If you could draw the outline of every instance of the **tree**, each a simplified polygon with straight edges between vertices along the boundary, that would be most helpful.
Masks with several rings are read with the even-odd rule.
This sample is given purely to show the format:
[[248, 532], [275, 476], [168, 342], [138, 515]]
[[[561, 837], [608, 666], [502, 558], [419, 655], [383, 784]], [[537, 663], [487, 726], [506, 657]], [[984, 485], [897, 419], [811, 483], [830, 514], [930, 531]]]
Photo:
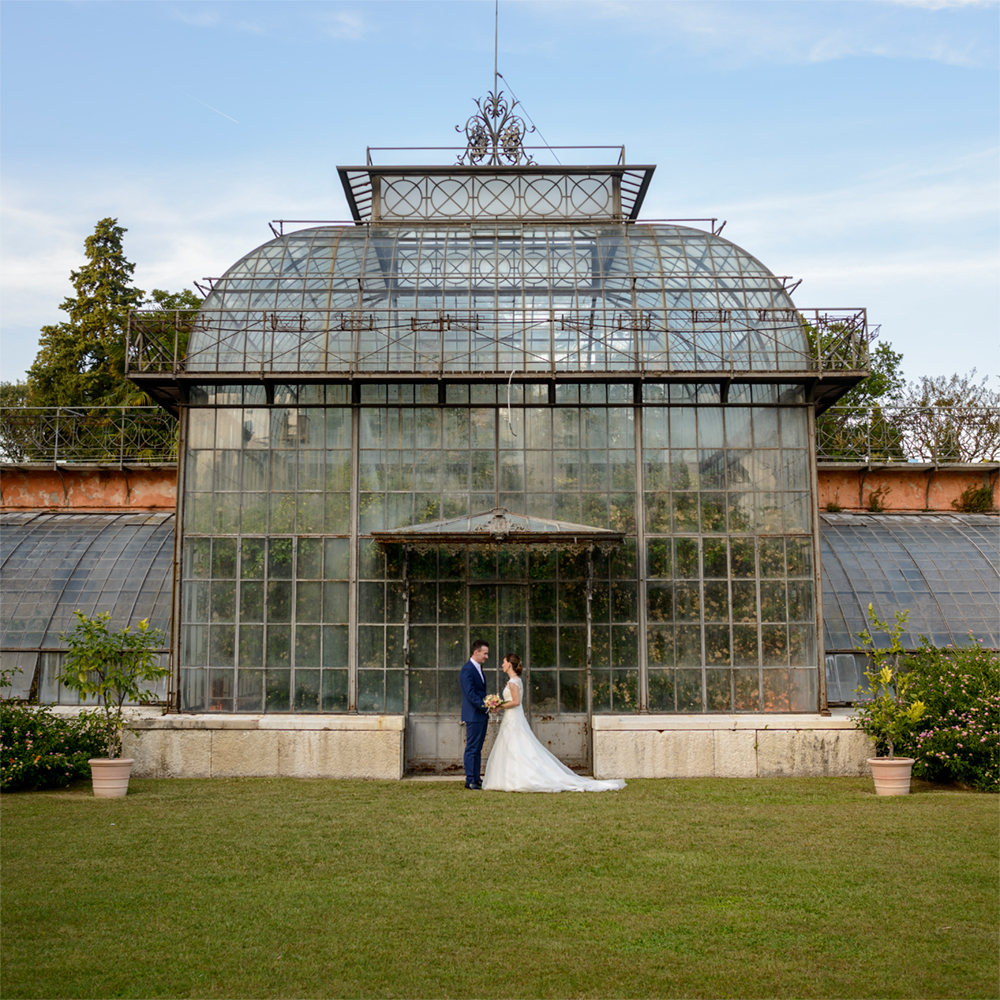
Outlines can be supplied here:
[[61, 634], [68, 647], [59, 681], [64, 686], [82, 696], [96, 696], [108, 758], [120, 757], [124, 716], [123, 707], [126, 703], [149, 702], [157, 696], [145, 686], [169, 676], [169, 668], [160, 665], [158, 651], [165, 640], [163, 631], [149, 627], [148, 619], [140, 620], [134, 630], [129, 626], [113, 632], [109, 626], [111, 612], [99, 613], [90, 618], [77, 609], [74, 614], [77, 621], [73, 632]]
[[979, 382], [975, 381], [977, 372], [974, 367], [967, 375], [956, 374], [949, 376], [923, 376], [914, 382], [907, 384], [901, 394], [901, 402], [908, 406], [935, 407], [951, 407], [965, 409], [1000, 409], [1000, 391], [989, 388], [989, 376], [984, 376]]
[[69, 275], [77, 295], [65, 299], [60, 309], [68, 314], [70, 320], [43, 327], [39, 353], [28, 373], [31, 401], [35, 405], [92, 405], [101, 401], [114, 390], [117, 378], [109, 359], [113, 345], [123, 342], [129, 310], [142, 303], [144, 292], [131, 284], [135, 265], [128, 261], [123, 252], [122, 238], [126, 230], [118, 225], [116, 219], [106, 218], [98, 221], [94, 233], [85, 240], [87, 263]]
[[175, 329], [185, 347], [193, 314], [202, 302], [189, 288], [176, 293], [155, 289], [147, 301], [144, 291], [131, 285], [135, 266], [125, 257], [121, 239], [127, 230], [119, 226], [116, 219], [106, 218], [97, 223], [94, 233], [85, 240], [86, 265], [70, 274], [76, 295], [65, 300], [59, 308], [68, 313], [69, 320], [42, 328], [39, 353], [28, 373], [28, 405], [39, 406], [130, 406], [151, 404], [150, 398], [126, 379], [126, 334], [129, 312], [146, 305], [161, 314], [156, 329], [173, 350]]
[[892, 417], [884, 414], [882, 406], [900, 402], [905, 385], [901, 366], [903, 355], [893, 350], [889, 342], [881, 342], [869, 355], [870, 375], [844, 395], [835, 406], [818, 416], [816, 422], [817, 441], [820, 458], [828, 460], [903, 460], [901, 432]]
[[14, 382], [0, 382], [0, 408], [22, 408], [28, 405], [28, 399], [29, 391], [26, 383], [18, 381]]
[[923, 376], [906, 386], [900, 400], [904, 417], [907, 437], [913, 454], [927, 461], [994, 462], [1000, 454], [1000, 393], [989, 386], [989, 376], [976, 381], [976, 369], [966, 375]]
[[837, 407], [870, 407], [877, 404], [896, 402], [901, 398], [905, 385], [905, 381], [901, 368], [903, 357], [902, 353], [894, 351], [890, 343], [881, 341], [869, 354], [871, 373], [864, 381], [855, 386], [836, 403]]

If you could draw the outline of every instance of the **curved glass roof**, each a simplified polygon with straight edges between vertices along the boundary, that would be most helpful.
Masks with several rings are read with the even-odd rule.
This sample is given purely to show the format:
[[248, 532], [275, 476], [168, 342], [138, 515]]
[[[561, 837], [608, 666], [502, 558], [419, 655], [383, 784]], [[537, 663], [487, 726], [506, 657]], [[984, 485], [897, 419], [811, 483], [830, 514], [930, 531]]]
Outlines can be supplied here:
[[188, 344], [186, 372], [474, 373], [719, 371], [725, 373], [803, 370], [810, 368], [809, 347], [801, 320], [780, 279], [750, 254], [718, 235], [678, 225], [605, 224], [571, 226], [512, 224], [389, 226], [325, 226], [285, 235], [254, 250], [228, 270], [205, 300]]
[[895, 611], [910, 610], [909, 628], [900, 638], [905, 648], [918, 648], [918, 636], [925, 635], [936, 646], [967, 644], [969, 632], [992, 648], [1000, 647], [1000, 541], [997, 518], [989, 515], [877, 515], [821, 514], [821, 553], [825, 642], [827, 650], [849, 650], [859, 643], [856, 634], [867, 627], [867, 604], [872, 603], [879, 619], [893, 623]]
[[173, 514], [56, 514], [5, 514], [0, 519], [0, 575], [3, 581], [3, 599], [0, 605], [0, 647], [7, 649], [65, 648], [59, 633], [71, 631], [75, 624], [73, 613], [77, 608], [88, 615], [111, 610], [111, 627], [118, 629], [148, 617], [150, 624], [169, 635], [171, 612], [171, 573], [175, 519]]

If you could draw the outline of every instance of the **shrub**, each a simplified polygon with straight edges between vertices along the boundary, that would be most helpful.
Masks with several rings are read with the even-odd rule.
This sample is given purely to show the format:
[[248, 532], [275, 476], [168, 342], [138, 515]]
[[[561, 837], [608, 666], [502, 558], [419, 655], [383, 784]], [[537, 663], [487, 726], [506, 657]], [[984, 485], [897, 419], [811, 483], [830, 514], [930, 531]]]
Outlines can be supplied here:
[[971, 483], [962, 493], [960, 497], [951, 501], [953, 507], [960, 512], [969, 513], [988, 513], [994, 510], [993, 495], [993, 488], [989, 485], [977, 486]]
[[83, 696], [96, 695], [99, 707], [94, 716], [96, 725], [99, 716], [104, 732], [106, 756], [111, 759], [120, 756], [124, 720], [123, 705], [127, 702], [149, 702], [156, 694], [143, 686], [169, 675], [169, 669], [160, 666], [155, 651], [165, 641], [162, 630], [149, 627], [148, 619], [140, 620], [134, 630], [129, 625], [116, 632], [110, 629], [111, 612], [99, 613], [90, 618], [77, 609], [74, 614], [77, 621], [74, 631], [61, 636], [69, 648], [59, 680], [67, 688]]
[[[907, 626], [909, 610], [895, 612], [895, 625], [880, 620], [875, 613], [873, 603], [868, 604], [869, 628], [857, 633], [872, 665], [865, 673], [869, 686], [856, 689], [860, 698], [854, 718], [859, 728], [875, 740], [877, 754], [885, 750], [889, 758], [894, 758], [896, 745], [908, 734], [924, 715], [926, 707], [920, 699], [909, 695], [911, 680], [909, 674], [899, 668], [899, 658], [902, 648], [900, 639]], [[877, 636], [881, 632], [888, 637], [888, 646], [880, 645]]]
[[100, 720], [89, 713], [69, 718], [55, 716], [49, 708], [0, 698], [0, 789], [7, 791], [18, 789], [38, 789], [67, 786], [75, 777], [88, 777], [91, 772], [87, 761], [104, 753], [104, 738]]
[[897, 751], [915, 758], [914, 775], [933, 781], [958, 782], [985, 791], [1000, 793], [1000, 652], [985, 648], [970, 635], [969, 645], [961, 647], [936, 648], [921, 636], [920, 651], [905, 658], [903, 665], [909, 681], [908, 696], [925, 702], [925, 713], [917, 726], [897, 744]]

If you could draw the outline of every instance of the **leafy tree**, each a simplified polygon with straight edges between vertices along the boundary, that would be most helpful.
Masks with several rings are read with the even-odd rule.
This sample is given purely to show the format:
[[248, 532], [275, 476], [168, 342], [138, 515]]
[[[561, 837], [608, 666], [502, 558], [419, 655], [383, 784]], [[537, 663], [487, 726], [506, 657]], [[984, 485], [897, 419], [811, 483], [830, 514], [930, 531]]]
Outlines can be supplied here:
[[86, 264], [69, 275], [76, 294], [66, 299], [59, 308], [68, 314], [68, 320], [42, 328], [39, 353], [28, 372], [28, 404], [37, 406], [146, 405], [152, 401], [125, 378], [125, 338], [130, 310], [146, 305], [166, 312], [159, 325], [160, 335], [169, 341], [172, 351], [174, 338], [172, 310], [188, 310], [181, 338], [186, 342], [191, 312], [200, 306], [200, 299], [188, 289], [175, 293], [155, 289], [147, 301], [144, 292], [131, 283], [135, 266], [125, 257], [122, 240], [126, 229], [117, 224], [117, 218], [101, 219], [85, 242]]
[[869, 359], [871, 374], [839, 399], [835, 407], [818, 416], [815, 422], [820, 458], [850, 460], [878, 459], [883, 460], [903, 460], [902, 434], [892, 417], [883, 412], [882, 405], [900, 402], [905, 386], [901, 365], [903, 355], [893, 349], [889, 342], [881, 342], [870, 352]]
[[134, 630], [129, 626], [113, 632], [109, 626], [111, 612], [101, 612], [89, 618], [77, 609], [74, 613], [77, 622], [74, 631], [60, 635], [68, 647], [59, 681], [62, 685], [84, 697], [96, 695], [99, 707], [97, 715], [109, 758], [120, 757], [122, 734], [125, 722], [123, 707], [126, 703], [148, 702], [155, 698], [155, 692], [145, 686], [169, 676], [169, 668], [160, 665], [157, 652], [165, 640], [163, 631], [149, 627], [148, 619], [140, 620]]
[[865, 380], [854, 387], [837, 402], [837, 407], [866, 407], [900, 400], [905, 386], [901, 365], [903, 358], [902, 353], [896, 352], [889, 342], [880, 342], [869, 354], [871, 373]]
[[69, 315], [68, 321], [43, 327], [39, 353], [28, 372], [31, 400], [35, 405], [94, 405], [114, 390], [116, 379], [109, 357], [112, 344], [123, 341], [129, 310], [141, 304], [144, 293], [131, 284], [135, 266], [123, 255], [122, 238], [126, 230], [118, 225], [116, 219], [106, 218], [98, 221], [94, 233], [85, 240], [87, 263], [70, 275], [76, 296], [66, 298], [59, 308]]
[[29, 392], [27, 383], [19, 382], [0, 382], [0, 408], [20, 408], [28, 405], [28, 398]]

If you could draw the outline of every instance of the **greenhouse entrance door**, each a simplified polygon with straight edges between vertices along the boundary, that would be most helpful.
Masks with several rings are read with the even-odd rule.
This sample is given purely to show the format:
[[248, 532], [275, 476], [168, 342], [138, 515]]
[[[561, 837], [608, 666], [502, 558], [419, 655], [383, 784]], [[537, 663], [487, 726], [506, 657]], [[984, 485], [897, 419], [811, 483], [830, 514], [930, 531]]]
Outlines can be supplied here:
[[[490, 656], [484, 669], [488, 693], [501, 693], [507, 680], [501, 668], [505, 654], [518, 653], [524, 665], [525, 711], [532, 729], [539, 740], [567, 765], [584, 770], [590, 765], [590, 730], [586, 693], [586, 628], [585, 605], [579, 621], [562, 625], [564, 634], [578, 633], [578, 642], [559, 643], [560, 628], [556, 606], [556, 587], [512, 578], [508, 570], [503, 579], [466, 581], [460, 585], [465, 622], [449, 624], [441, 619], [458, 615], [458, 587], [438, 581], [437, 627], [417, 622], [430, 616], [411, 599], [412, 624], [408, 627], [408, 715], [406, 745], [406, 769], [415, 772], [462, 773], [466, 727], [460, 723], [461, 695], [458, 670], [468, 658], [472, 642], [480, 638], [490, 644]], [[432, 627], [436, 633], [437, 663], [429, 663]], [[497, 728], [492, 722], [483, 755], [485, 762]], [[562, 646], [565, 669], [559, 655]], [[560, 680], [564, 689], [560, 700]]]

